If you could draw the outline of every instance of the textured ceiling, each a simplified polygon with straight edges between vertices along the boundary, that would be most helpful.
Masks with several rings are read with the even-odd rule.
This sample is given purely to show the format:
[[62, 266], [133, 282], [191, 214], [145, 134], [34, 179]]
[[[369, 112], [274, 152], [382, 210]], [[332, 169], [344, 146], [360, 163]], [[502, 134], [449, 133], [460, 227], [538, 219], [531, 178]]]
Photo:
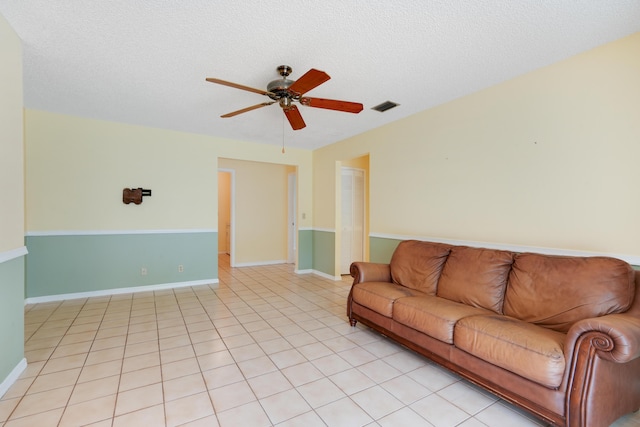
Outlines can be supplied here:
[[[102, 0], [0, 0], [0, 12], [23, 40], [25, 107], [107, 120], [264, 143], [283, 144], [306, 149], [318, 148], [473, 92], [619, 38], [640, 31], [640, 0], [538, 0], [534, 1], [488, 0], [348, 0], [267, 0]], [[206, 82], [205, 77], [214, 77], [261, 89], [278, 76], [275, 68], [283, 63], [293, 67], [293, 81], [312, 67], [328, 72], [332, 79], [306, 94], [310, 96], [362, 102], [365, 109], [359, 115], [299, 106], [308, 127], [294, 132], [285, 121], [277, 104], [223, 120], [220, 115], [269, 100], [262, 95]], [[401, 105], [382, 114], [370, 108], [389, 99]]]

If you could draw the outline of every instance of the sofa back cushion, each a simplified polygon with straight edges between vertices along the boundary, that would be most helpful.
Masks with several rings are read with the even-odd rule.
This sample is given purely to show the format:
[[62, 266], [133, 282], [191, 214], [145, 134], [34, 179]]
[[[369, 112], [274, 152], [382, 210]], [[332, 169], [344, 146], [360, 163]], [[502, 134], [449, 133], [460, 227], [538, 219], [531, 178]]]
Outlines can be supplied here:
[[454, 246], [451, 251], [444, 265], [437, 289], [437, 296], [475, 307], [484, 308], [502, 315], [504, 296], [507, 282], [513, 261], [513, 253], [508, 251], [458, 246]]
[[626, 311], [631, 305], [635, 294], [633, 269], [625, 262], [617, 259], [605, 257], [567, 257], [526, 253], [516, 255], [505, 295], [504, 314], [529, 322], [562, 332], [567, 332], [573, 323], [583, 319]]
[[429, 295], [435, 295], [438, 281], [444, 264], [451, 249], [451, 245], [413, 240], [408, 240], [400, 243], [396, 249], [390, 262], [390, 269], [393, 282], [425, 293]]

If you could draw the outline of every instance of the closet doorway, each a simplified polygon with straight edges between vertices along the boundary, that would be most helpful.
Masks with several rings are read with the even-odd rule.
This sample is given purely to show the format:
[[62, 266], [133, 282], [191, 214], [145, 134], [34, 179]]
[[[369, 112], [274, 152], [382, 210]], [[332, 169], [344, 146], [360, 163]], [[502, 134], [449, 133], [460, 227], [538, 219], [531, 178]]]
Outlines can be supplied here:
[[356, 168], [346, 167], [341, 167], [341, 221], [340, 256], [341, 260], [340, 267], [340, 274], [349, 274], [349, 269], [352, 262], [365, 260], [365, 240], [366, 236], [365, 229], [365, 170]]
[[295, 264], [297, 255], [297, 177], [297, 173], [291, 171], [288, 175], [288, 184], [287, 188], [288, 194], [288, 228], [288, 251], [287, 262], [291, 264]]

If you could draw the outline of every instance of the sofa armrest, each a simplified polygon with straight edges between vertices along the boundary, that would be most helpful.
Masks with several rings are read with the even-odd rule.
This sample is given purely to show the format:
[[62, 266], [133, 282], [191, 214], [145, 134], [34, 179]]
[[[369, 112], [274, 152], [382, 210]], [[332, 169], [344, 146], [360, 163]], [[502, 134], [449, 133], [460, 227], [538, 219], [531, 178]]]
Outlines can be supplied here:
[[389, 264], [365, 262], [353, 262], [350, 267], [350, 273], [354, 280], [347, 299], [347, 315], [350, 320], [351, 326], [356, 326], [356, 321], [352, 315], [353, 291], [353, 286], [359, 283], [368, 282], [390, 282], [392, 281]]
[[565, 401], [567, 426], [609, 425], [623, 414], [637, 410], [640, 406], [640, 319], [629, 312], [582, 320], [576, 323], [569, 329], [566, 340], [565, 353], [567, 357], [567, 395]]
[[594, 338], [592, 344], [596, 349], [600, 351], [600, 356], [611, 361], [619, 363], [626, 363], [636, 358], [640, 357], [640, 318], [635, 317], [627, 314], [613, 314], [594, 318], [582, 320], [574, 324], [568, 332], [567, 337], [568, 350], [573, 348], [580, 336], [590, 332], [595, 332], [601, 338]]
[[350, 267], [350, 274], [354, 279], [353, 284], [365, 282], [392, 282], [389, 264], [362, 262], [353, 262]]

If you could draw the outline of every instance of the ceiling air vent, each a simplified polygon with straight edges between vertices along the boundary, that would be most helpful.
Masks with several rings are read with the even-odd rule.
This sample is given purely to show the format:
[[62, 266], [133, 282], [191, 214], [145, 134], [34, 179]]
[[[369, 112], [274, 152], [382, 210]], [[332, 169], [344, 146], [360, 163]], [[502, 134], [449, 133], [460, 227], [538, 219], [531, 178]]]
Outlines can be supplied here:
[[376, 106], [372, 107], [372, 109], [380, 112], [384, 112], [400, 105], [400, 104], [390, 101], [386, 101]]

